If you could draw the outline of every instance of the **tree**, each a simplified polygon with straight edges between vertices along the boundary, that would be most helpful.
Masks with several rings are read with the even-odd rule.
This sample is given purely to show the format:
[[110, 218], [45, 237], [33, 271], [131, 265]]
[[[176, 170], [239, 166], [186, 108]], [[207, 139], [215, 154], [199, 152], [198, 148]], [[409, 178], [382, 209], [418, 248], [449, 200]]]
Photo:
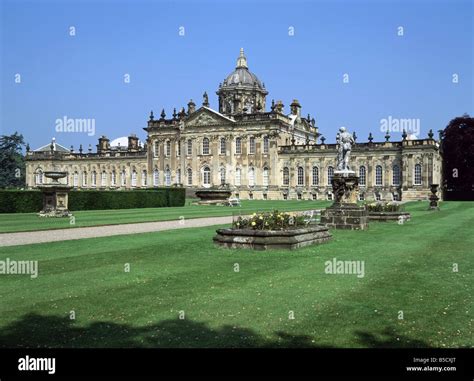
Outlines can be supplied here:
[[474, 118], [471, 118], [467, 113], [462, 116], [454, 118], [440, 134], [441, 142], [441, 150], [443, 158], [443, 172], [444, 184], [443, 184], [445, 199], [450, 200], [474, 200]]
[[24, 140], [22, 135], [16, 132], [11, 135], [2, 135], [0, 138], [0, 188], [15, 187], [23, 187], [25, 184], [25, 164], [24, 157], [22, 153], [22, 147], [25, 145]]

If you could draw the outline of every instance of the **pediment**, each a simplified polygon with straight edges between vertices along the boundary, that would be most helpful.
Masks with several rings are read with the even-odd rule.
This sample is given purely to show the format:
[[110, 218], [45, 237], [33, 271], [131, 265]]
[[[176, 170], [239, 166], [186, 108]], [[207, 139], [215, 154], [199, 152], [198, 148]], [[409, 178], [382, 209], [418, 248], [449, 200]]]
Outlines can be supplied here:
[[205, 107], [202, 107], [194, 113], [186, 120], [185, 125], [187, 127], [203, 126], [223, 124], [230, 124], [235, 123], [235, 121], [209, 108]]

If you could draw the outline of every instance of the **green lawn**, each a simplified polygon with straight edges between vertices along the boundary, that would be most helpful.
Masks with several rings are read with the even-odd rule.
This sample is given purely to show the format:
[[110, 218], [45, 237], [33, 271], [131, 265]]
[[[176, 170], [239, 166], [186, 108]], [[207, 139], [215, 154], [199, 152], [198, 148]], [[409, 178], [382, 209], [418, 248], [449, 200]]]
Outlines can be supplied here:
[[256, 210], [265, 211], [276, 209], [283, 211], [300, 210], [327, 207], [331, 203], [327, 201], [287, 200], [270, 201], [262, 200], [242, 201], [242, 207], [236, 207], [191, 205], [187, 199], [186, 206], [182, 207], [105, 210], [79, 211], [73, 212], [74, 220], [67, 218], [41, 218], [34, 213], [0, 214], [0, 233], [54, 229], [131, 223], [155, 221], [176, 220], [182, 217], [188, 219], [192, 218], [225, 216], [234, 213], [240, 213], [245, 214], [252, 213]]
[[[402, 225], [395, 223], [371, 223], [368, 231], [334, 231], [334, 240], [326, 244], [292, 251], [255, 252], [248, 250], [216, 249], [211, 242], [215, 227], [172, 231], [2, 248], [0, 259], [39, 260], [39, 275], [37, 279], [16, 275], [0, 275], [0, 346], [107, 347], [220, 347], [287, 346], [345, 347], [473, 347], [474, 229], [474, 202], [444, 202], [440, 212], [428, 212], [426, 202], [407, 204], [407, 210], [412, 212], [412, 220]], [[335, 258], [339, 260], [365, 260], [365, 276], [324, 274], [325, 261]], [[69, 320], [70, 311], [75, 311], [76, 320]], [[131, 267], [129, 274], [123, 270], [127, 262]], [[453, 263], [458, 264], [459, 272], [453, 272]], [[178, 318], [180, 311], [184, 311], [184, 320]], [[234, 271], [235, 263], [241, 267], [239, 272]], [[294, 312], [294, 319], [289, 319], [290, 310]]]

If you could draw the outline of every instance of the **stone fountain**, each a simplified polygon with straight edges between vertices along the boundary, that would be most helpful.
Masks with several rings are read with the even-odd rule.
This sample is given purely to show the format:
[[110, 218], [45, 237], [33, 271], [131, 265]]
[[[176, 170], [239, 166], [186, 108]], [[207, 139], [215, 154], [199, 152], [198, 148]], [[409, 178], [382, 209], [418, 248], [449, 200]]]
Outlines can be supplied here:
[[41, 217], [68, 217], [72, 215], [68, 209], [68, 194], [71, 188], [73, 187], [60, 183], [59, 179], [66, 177], [69, 173], [58, 171], [47, 171], [43, 173], [46, 178], [51, 179], [51, 183], [44, 184], [39, 187], [43, 194], [43, 209], [37, 214]]
[[350, 170], [349, 165], [349, 160], [352, 146], [355, 142], [352, 134], [348, 133], [344, 127], [341, 127], [337, 136], [337, 169], [334, 173], [332, 183], [334, 198], [334, 203], [330, 207], [326, 208], [321, 217], [321, 223], [331, 228], [341, 229], [362, 230], [368, 228], [368, 214], [365, 208], [357, 204], [359, 189], [358, 177], [354, 171]]

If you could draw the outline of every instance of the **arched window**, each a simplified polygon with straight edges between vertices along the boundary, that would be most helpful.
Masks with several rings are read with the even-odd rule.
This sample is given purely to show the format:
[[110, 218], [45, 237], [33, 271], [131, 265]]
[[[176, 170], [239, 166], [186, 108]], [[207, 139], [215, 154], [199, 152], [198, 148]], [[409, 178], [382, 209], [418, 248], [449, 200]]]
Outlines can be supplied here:
[[83, 171], [82, 176], [82, 186], [87, 186], [88, 179], [87, 174], [88, 176], [87, 171]]
[[131, 174], [131, 186], [134, 187], [137, 185], [137, 173], [134, 169]]
[[192, 186], [193, 185], [192, 170], [193, 169], [189, 168], [187, 170], [187, 182], [188, 186]]
[[142, 170], [141, 183], [142, 186], [147, 186], [147, 172], [146, 170]]
[[235, 174], [235, 184], [236, 186], [240, 186], [241, 184], [241, 169], [239, 168], [237, 168]]
[[105, 169], [103, 172], [102, 170], [101, 177], [101, 186], [104, 187], [107, 185], [107, 175]]
[[43, 171], [40, 169], [38, 169], [36, 173], [36, 184], [43, 184]]
[[283, 184], [284, 186], [288, 186], [289, 184], [289, 169], [288, 167], [284, 167], [283, 170]]
[[366, 170], [365, 166], [360, 166], [359, 169], [359, 185], [362, 186], [366, 186]]
[[171, 143], [168, 139], [166, 142], [166, 155], [167, 157], [171, 156]]
[[319, 184], [319, 168], [317, 166], [313, 166], [312, 171], [312, 185], [314, 186], [318, 186]]
[[221, 138], [220, 141], [220, 153], [221, 155], [225, 155], [226, 153], [226, 142], [225, 138]]
[[331, 166], [329, 166], [327, 170], [328, 184], [328, 185], [332, 185], [332, 181], [334, 174], [334, 168]]
[[395, 187], [396, 186], [400, 185], [400, 168], [398, 165], [394, 165], [392, 169], [393, 173], [392, 179], [392, 183]]
[[126, 171], [124, 170], [122, 170], [121, 175], [121, 186], [126, 186]]
[[264, 167], [263, 170], [263, 186], [268, 186], [269, 184], [269, 169], [266, 167]]
[[268, 136], [265, 136], [263, 139], [263, 152], [264, 154], [268, 154], [269, 152], [269, 140]]
[[166, 186], [170, 186], [171, 184], [171, 172], [168, 166], [165, 171], [165, 184]]
[[422, 168], [421, 164], [416, 164], [414, 168], [414, 185], [422, 185]]
[[91, 182], [91, 186], [94, 187], [96, 186], [97, 182], [97, 174], [95, 170], [92, 173]]
[[156, 167], [153, 172], [153, 184], [154, 186], [158, 186], [159, 184], [159, 171]]
[[111, 173], [111, 184], [112, 186], [116, 186], [116, 172], [114, 169]]
[[242, 143], [241, 145], [242, 141], [241, 138], [236, 138], [236, 149], [235, 153], [237, 154], [241, 154], [242, 152]]
[[156, 140], [154, 143], [154, 156], [157, 157], [159, 156], [159, 144]]
[[250, 137], [249, 140], [249, 154], [255, 154], [255, 139], [254, 137]]
[[248, 176], [249, 186], [254, 186], [255, 184], [255, 169], [252, 167], [250, 167], [248, 172]]
[[383, 184], [383, 173], [382, 166], [378, 165], [376, 166], [375, 177], [375, 185], [378, 186], [382, 186]]
[[221, 184], [225, 184], [226, 182], [226, 172], [224, 167], [221, 167], [220, 170], [220, 182]]
[[187, 154], [188, 156], [192, 156], [192, 141], [193, 140], [189, 139], [187, 141]]
[[209, 155], [209, 140], [208, 138], [204, 138], [202, 142], [202, 154], [205, 155]]
[[79, 177], [78, 173], [76, 170], [73, 175], [73, 185], [74, 187], [78, 187]]
[[181, 171], [182, 170], [178, 169], [176, 171], [176, 182], [177, 184], [181, 184]]
[[297, 185], [299, 186], [303, 186], [304, 184], [304, 171], [303, 167], [298, 167], [297, 172]]
[[211, 183], [211, 173], [210, 168], [206, 166], [203, 170], [203, 183], [205, 186], [209, 186]]

